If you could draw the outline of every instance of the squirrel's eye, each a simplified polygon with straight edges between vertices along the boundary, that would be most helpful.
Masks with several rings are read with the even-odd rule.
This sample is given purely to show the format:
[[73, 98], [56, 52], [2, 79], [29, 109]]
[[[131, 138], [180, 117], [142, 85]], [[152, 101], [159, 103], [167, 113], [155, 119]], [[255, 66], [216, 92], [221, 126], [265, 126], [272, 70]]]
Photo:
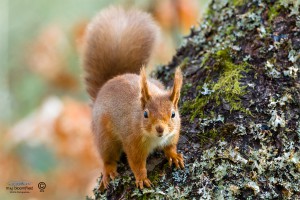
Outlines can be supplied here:
[[171, 118], [174, 118], [175, 116], [175, 112], [173, 110], [172, 113]]
[[147, 118], [148, 118], [148, 112], [146, 111], [144, 111], [144, 117]]

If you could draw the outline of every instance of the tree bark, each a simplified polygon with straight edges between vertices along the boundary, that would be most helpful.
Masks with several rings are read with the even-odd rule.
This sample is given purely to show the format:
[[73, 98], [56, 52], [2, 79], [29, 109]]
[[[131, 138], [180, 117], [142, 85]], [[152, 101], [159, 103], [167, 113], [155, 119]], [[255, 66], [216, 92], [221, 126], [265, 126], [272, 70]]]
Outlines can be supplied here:
[[270, 1], [256, 0], [251, 1], [239, 0], [215, 0], [211, 4], [205, 18], [198, 28], [193, 28], [182, 46], [177, 52], [170, 64], [159, 69], [155, 75], [167, 85], [171, 86], [175, 67], [180, 66], [184, 74], [184, 82], [180, 104], [182, 123], [181, 137], [178, 146], [179, 152], [183, 153], [186, 165], [184, 170], [177, 170], [169, 167], [161, 152], [152, 155], [148, 160], [148, 175], [154, 186], [149, 189], [139, 190], [135, 188], [134, 177], [125, 161], [121, 163], [118, 170], [121, 175], [104, 195], [94, 190], [96, 199], [106, 198], [111, 199], [241, 199], [280, 199], [285, 198], [300, 199], [300, 70], [300, 31], [299, 2], [290, 0]]

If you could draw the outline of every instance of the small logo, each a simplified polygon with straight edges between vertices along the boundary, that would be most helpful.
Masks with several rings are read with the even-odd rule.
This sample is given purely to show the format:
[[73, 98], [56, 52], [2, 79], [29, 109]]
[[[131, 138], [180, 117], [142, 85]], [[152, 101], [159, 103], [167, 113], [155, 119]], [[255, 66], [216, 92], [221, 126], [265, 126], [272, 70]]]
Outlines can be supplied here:
[[45, 187], [46, 189], [46, 184], [43, 182], [39, 182], [38, 185], [39, 190], [40, 188], [40, 192], [44, 192]]

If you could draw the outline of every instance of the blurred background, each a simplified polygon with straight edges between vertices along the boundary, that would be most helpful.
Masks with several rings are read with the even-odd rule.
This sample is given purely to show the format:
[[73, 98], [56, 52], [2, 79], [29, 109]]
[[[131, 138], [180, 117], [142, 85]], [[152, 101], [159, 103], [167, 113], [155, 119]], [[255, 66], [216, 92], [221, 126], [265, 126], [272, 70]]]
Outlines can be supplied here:
[[[90, 110], [88, 106], [89, 101], [83, 85], [80, 56], [82, 49], [82, 41], [86, 26], [90, 19], [100, 10], [110, 5], [121, 5], [125, 7], [137, 7], [152, 14], [162, 29], [162, 41], [154, 58], [155, 66], [167, 64], [170, 60], [182, 41], [184, 35], [188, 35], [190, 27], [199, 23], [210, 0], [68, 0], [0, 0], [0, 36], [1, 40], [0, 49], [0, 61], [1, 65], [0, 78], [0, 199], [83, 199], [86, 195], [90, 195], [99, 175], [97, 154], [93, 144], [90, 128]], [[30, 181], [35, 189], [28, 194], [10, 194], [6, 187], [10, 181]], [[37, 184], [42, 181], [48, 185], [43, 194], [37, 188]]]

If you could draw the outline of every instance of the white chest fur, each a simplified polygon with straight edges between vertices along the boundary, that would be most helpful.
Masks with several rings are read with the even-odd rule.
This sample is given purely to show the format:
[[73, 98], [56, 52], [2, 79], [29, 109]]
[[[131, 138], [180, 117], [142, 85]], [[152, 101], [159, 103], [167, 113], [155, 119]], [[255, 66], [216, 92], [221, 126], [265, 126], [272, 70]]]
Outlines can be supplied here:
[[151, 138], [149, 137], [145, 137], [143, 138], [146, 145], [147, 144], [149, 148], [150, 153], [151, 152], [157, 148], [160, 148], [168, 145], [169, 144], [176, 133], [176, 131], [174, 131], [161, 137], [155, 137]]

